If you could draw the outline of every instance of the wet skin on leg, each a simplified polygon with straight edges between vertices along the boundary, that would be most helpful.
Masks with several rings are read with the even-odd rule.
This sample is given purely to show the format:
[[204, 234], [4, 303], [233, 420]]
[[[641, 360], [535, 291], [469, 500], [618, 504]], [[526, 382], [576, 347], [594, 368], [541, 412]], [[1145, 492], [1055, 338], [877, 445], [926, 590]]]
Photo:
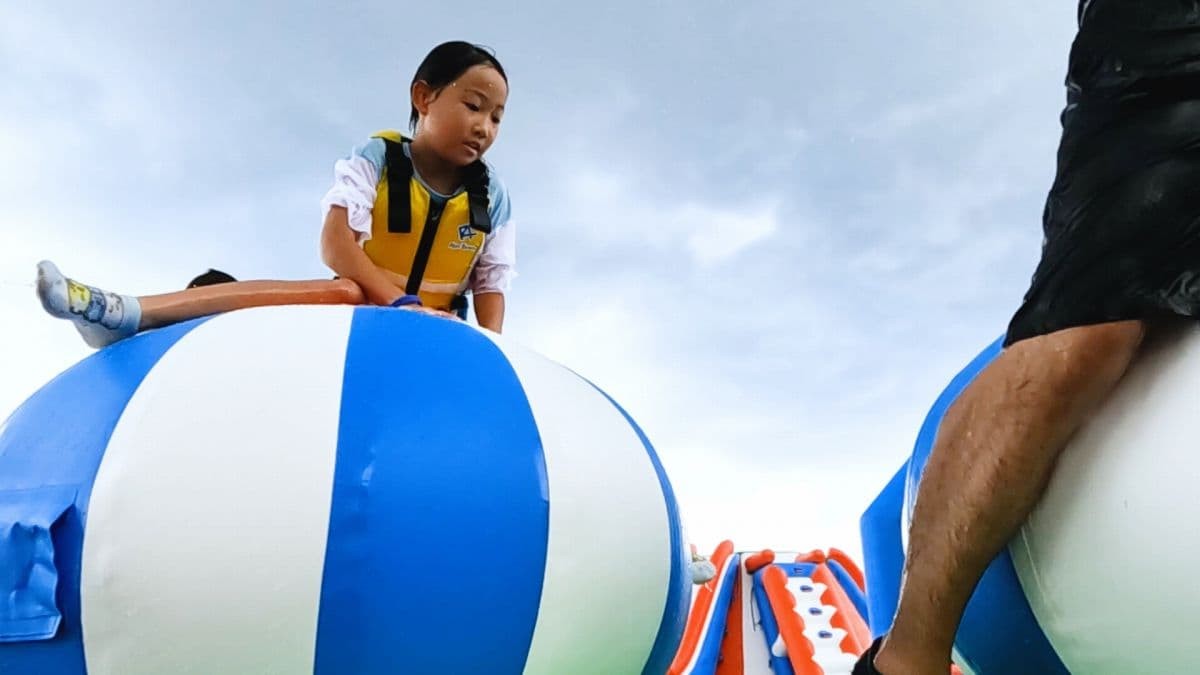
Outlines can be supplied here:
[[1147, 331], [1143, 321], [1125, 321], [1068, 329], [1014, 343], [982, 371], [947, 411], [921, 479], [913, 514], [900, 599], [894, 624], [874, 663], [884, 674], [946, 675], [953, 641], [963, 610], [984, 570], [1018, 530], [1043, 493], [1059, 455], [1072, 434], [1121, 379]]

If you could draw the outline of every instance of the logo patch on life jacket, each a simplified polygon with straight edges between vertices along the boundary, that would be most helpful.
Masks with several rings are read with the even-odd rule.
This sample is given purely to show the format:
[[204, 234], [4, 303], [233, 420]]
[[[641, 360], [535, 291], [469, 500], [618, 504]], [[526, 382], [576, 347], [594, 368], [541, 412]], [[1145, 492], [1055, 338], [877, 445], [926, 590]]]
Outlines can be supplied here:
[[478, 250], [479, 246], [473, 242], [476, 233], [470, 224], [464, 224], [459, 226], [458, 230], [459, 240], [450, 242], [448, 247], [452, 250], [467, 251], [473, 252]]

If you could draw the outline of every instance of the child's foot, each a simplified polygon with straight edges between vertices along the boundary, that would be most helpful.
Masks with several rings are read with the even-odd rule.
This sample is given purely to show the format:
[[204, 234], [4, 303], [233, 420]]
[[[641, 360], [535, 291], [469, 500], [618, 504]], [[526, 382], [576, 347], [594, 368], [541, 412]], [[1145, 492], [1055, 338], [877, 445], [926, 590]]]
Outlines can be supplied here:
[[51, 261], [41, 261], [37, 268], [37, 293], [45, 310], [53, 316], [72, 321], [88, 345], [98, 349], [135, 334], [138, 330], [141, 318], [140, 304], [135, 297], [124, 296], [81, 284], [64, 276]]
[[693, 559], [689, 565], [689, 570], [694, 584], [699, 585], [705, 584], [716, 576], [716, 569], [714, 564], [705, 557], [697, 555], [693, 555]]

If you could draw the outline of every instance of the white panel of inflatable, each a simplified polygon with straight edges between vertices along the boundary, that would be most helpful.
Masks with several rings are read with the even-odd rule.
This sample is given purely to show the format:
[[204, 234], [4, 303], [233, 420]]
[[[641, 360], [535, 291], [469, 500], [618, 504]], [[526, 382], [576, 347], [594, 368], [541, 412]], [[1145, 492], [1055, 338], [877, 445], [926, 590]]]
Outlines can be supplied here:
[[1195, 581], [1200, 554], [1200, 445], [1194, 424], [1200, 423], [1200, 327], [1189, 325], [1156, 337], [1147, 347], [1110, 398], [1070, 442], [1042, 501], [1009, 547], [1035, 616], [1068, 669], [1089, 675], [1194, 672], [1200, 660], [1195, 650], [1194, 621], [1200, 614], [1200, 588]]

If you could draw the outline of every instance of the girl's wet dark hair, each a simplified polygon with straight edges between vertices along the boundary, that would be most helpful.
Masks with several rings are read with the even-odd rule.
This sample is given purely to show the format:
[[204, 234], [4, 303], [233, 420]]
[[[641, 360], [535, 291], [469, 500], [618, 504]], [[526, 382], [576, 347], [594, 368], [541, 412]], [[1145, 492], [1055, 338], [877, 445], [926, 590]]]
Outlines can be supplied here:
[[[432, 49], [419, 66], [413, 78], [412, 85], [422, 80], [436, 92], [451, 84], [470, 68], [479, 65], [486, 65], [494, 68], [507, 83], [507, 76], [502, 66], [496, 57], [484, 47], [463, 41], [449, 41], [441, 44]], [[415, 130], [419, 117], [417, 109], [413, 105], [410, 116], [410, 129]]]

